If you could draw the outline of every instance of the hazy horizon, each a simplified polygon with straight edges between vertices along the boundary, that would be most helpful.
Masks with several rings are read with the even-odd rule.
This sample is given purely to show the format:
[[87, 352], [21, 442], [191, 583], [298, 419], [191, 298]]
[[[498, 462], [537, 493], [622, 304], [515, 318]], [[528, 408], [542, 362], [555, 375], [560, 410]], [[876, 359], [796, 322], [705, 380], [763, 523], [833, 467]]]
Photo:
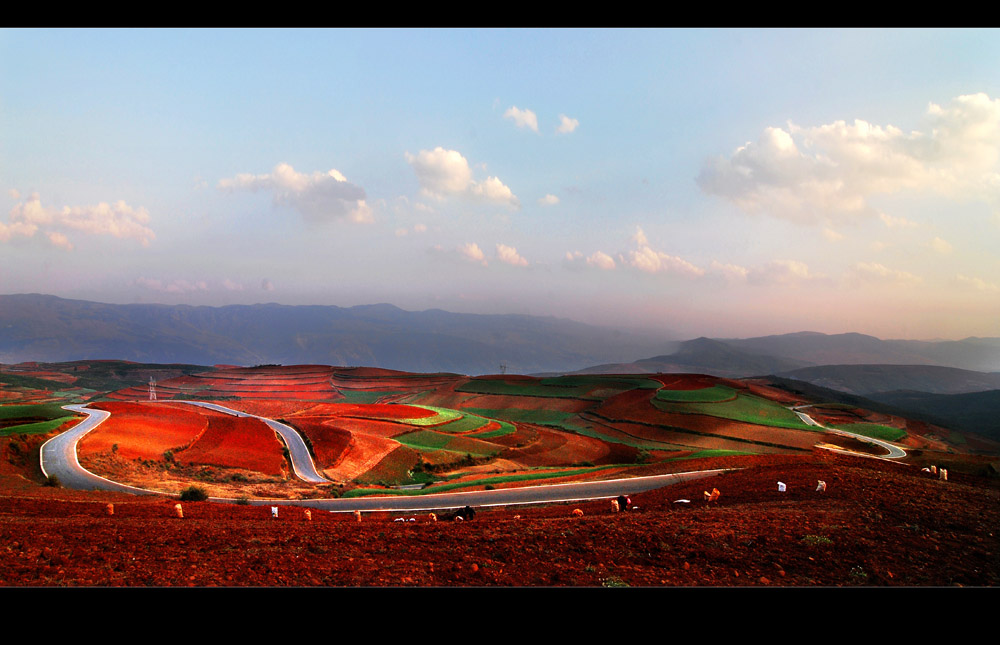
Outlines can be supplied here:
[[661, 333], [675, 341], [694, 337], [743, 338], [808, 331], [920, 340], [1000, 336], [1000, 31], [993, 29], [419, 29], [275, 30], [5, 29], [0, 31], [0, 293], [39, 293], [107, 303], [336, 305], [342, 307], [388, 303], [409, 311], [538, 315]]

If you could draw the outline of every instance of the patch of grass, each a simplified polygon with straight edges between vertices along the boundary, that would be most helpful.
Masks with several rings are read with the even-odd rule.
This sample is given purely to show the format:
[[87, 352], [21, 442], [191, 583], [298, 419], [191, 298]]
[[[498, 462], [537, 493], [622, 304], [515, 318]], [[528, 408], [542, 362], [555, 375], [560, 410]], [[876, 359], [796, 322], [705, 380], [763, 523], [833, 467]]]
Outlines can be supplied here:
[[831, 539], [824, 536], [810, 534], [803, 537], [801, 541], [804, 545], [811, 547], [820, 546], [828, 546], [834, 544]]
[[468, 453], [478, 456], [491, 456], [501, 451], [502, 447], [474, 438], [450, 435], [432, 430], [419, 430], [417, 431], [394, 437], [395, 440], [404, 445], [419, 450], [444, 450], [453, 452]]
[[343, 402], [358, 404], [367, 404], [376, 403], [380, 398], [393, 395], [403, 394], [405, 391], [370, 391], [350, 390], [344, 389], [339, 391], [345, 397]]
[[434, 416], [405, 419], [397, 419], [396, 422], [408, 425], [421, 426], [433, 426], [451, 422], [456, 420], [462, 418], [463, 414], [459, 411], [448, 408], [414, 404], [409, 404], [414, 407], [418, 407], [435, 412]]
[[755, 454], [756, 453], [742, 451], [722, 449], [709, 449], [699, 451], [687, 456], [669, 459], [668, 461], [676, 461], [694, 459], [733, 456], [738, 456]]
[[454, 433], [459, 434], [470, 432], [483, 428], [490, 423], [490, 419], [485, 418], [474, 414], [465, 414], [460, 418], [434, 427], [434, 429], [440, 432]]
[[623, 465], [615, 465], [591, 468], [567, 469], [552, 472], [522, 473], [511, 475], [492, 476], [474, 480], [437, 485], [419, 490], [394, 490], [370, 489], [358, 488], [347, 492], [343, 497], [358, 497], [382, 494], [405, 495], [415, 495], [441, 493], [464, 488], [523, 481], [540, 480], [586, 474], [610, 468], [619, 468]]
[[595, 397], [587, 396], [593, 386], [587, 385], [580, 385], [572, 387], [547, 386], [535, 381], [513, 383], [501, 380], [487, 379], [473, 379], [455, 388], [456, 392], [479, 394], [491, 394], [509, 396], [523, 396], [596, 400], [600, 400]]
[[475, 438], [485, 440], [507, 435], [516, 432], [516, 427], [512, 424], [506, 421], [493, 419], [500, 424], [500, 428], [496, 430], [476, 432], [471, 435]]
[[67, 411], [62, 408], [60, 404], [54, 403], [46, 403], [44, 404], [30, 404], [0, 405], [0, 419], [39, 418], [49, 420], [67, 416]]
[[901, 429], [872, 423], [854, 423], [834, 426], [835, 428], [849, 432], [885, 441], [897, 441], [907, 437], [906, 431]]
[[624, 587], [630, 587], [630, 585], [616, 576], [609, 576], [608, 578], [602, 579], [601, 583], [603, 587], [609, 588]]
[[691, 390], [675, 390], [661, 389], [656, 392], [655, 396], [656, 400], [671, 402], [694, 403], [700, 402], [705, 403], [715, 403], [733, 400], [737, 397], [737, 392], [731, 388], [720, 385], [715, 386], [701, 389]]
[[557, 425], [574, 416], [576, 413], [542, 409], [535, 409], [529, 410], [512, 408], [504, 409], [474, 408], [470, 407], [462, 410], [494, 419], [501, 419], [509, 421], [547, 425]]
[[739, 393], [734, 399], [718, 402], [683, 402], [665, 401], [654, 397], [650, 402], [657, 408], [665, 412], [688, 414], [699, 414], [754, 424], [818, 432], [822, 430], [805, 423], [792, 411], [774, 402], [751, 395]]
[[623, 391], [634, 389], [651, 389], [656, 390], [662, 387], [662, 383], [654, 379], [642, 377], [630, 377], [599, 375], [568, 375], [558, 377], [544, 378], [539, 381], [542, 385], [560, 387], [584, 387]]
[[55, 430], [65, 422], [76, 418], [72, 416], [64, 416], [59, 418], [53, 419], [46, 421], [10, 426], [6, 428], [0, 429], [0, 436], [15, 434], [46, 434]]

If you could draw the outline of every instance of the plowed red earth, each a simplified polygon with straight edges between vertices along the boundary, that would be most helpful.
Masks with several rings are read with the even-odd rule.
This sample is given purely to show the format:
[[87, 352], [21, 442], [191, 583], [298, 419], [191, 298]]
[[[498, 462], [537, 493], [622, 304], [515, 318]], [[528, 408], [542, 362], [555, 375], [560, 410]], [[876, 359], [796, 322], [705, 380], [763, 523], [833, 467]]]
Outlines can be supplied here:
[[81, 458], [114, 450], [122, 457], [128, 459], [161, 459], [164, 452], [188, 446], [205, 430], [208, 424], [206, 417], [193, 410], [179, 408], [175, 405], [152, 403], [120, 402], [100, 402], [91, 407], [111, 412], [111, 417], [85, 436], [78, 444], [78, 453]]
[[223, 414], [208, 414], [208, 428], [187, 448], [176, 454], [177, 461], [186, 465], [194, 464], [247, 469], [271, 475], [281, 475], [286, 464], [282, 451], [283, 446], [276, 437], [274, 431], [260, 420], [247, 417], [235, 417]]
[[[1000, 581], [1000, 492], [995, 480], [957, 474], [942, 482], [913, 467], [819, 452], [803, 457], [745, 457], [740, 471], [631, 496], [637, 509], [614, 515], [607, 500], [540, 507], [482, 508], [471, 522], [432, 522], [426, 514], [366, 513], [358, 524], [351, 515], [312, 511], [311, 522], [300, 507], [279, 506], [279, 516], [272, 519], [269, 507], [183, 503], [183, 519], [174, 515], [176, 500], [45, 488], [27, 458], [22, 475], [0, 474], [0, 585], [15, 586], [899, 586], [996, 586]], [[701, 493], [715, 486], [722, 492], [717, 503], [705, 503]], [[688, 462], [692, 470], [720, 463]], [[816, 492], [817, 479], [827, 482], [826, 493]], [[787, 492], [778, 493], [776, 481], [787, 483]], [[106, 515], [106, 504], [114, 503], [114, 515]]]

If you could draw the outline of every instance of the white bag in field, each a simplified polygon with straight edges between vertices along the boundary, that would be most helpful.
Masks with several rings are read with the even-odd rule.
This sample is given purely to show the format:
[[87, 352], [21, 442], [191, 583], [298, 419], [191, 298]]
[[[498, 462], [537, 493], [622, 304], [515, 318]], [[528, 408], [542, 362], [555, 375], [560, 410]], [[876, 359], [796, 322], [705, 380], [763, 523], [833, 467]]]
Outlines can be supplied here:
[[785, 492], [786, 490], [786, 484], [782, 482], [778, 481], [780, 482], [777, 482], [778, 490], [780, 492]]
[[278, 516], [278, 507], [271, 506], [271, 511], [272, 517], [277, 518]]
[[819, 492], [825, 492], [826, 488], [826, 482], [821, 480], [818, 480], [818, 485], [816, 491]]

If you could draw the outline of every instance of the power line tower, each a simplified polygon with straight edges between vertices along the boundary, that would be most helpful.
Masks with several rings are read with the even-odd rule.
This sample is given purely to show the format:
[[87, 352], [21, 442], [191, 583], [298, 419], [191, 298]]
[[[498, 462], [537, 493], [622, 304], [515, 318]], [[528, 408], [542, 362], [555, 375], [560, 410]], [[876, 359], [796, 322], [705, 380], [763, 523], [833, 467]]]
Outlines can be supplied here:
[[150, 377], [149, 384], [149, 401], [157, 401], [156, 394], [156, 380], [152, 377]]
[[501, 362], [499, 366], [500, 372], [501, 374], [505, 374], [507, 369], [507, 364], [505, 361]]

